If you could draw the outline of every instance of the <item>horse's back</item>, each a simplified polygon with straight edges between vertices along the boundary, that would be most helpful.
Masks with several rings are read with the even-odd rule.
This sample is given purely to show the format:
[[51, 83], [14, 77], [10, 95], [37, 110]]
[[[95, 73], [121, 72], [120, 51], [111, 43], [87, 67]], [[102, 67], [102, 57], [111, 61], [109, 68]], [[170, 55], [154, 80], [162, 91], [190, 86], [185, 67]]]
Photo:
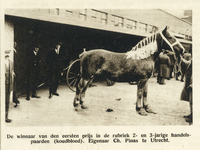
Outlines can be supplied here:
[[82, 77], [86, 79], [88, 79], [99, 71], [101, 73], [107, 78], [116, 81], [121, 82], [134, 81], [139, 80], [142, 78], [148, 78], [150, 77], [153, 70], [153, 62], [146, 59], [138, 59], [126, 58], [126, 53], [117, 53], [106, 50], [100, 49], [94, 49], [96, 50], [92, 50], [85, 52], [85, 53], [81, 59], [81, 65]]
[[98, 71], [96, 70], [106, 70], [108, 68], [114, 68], [114, 65], [119, 64], [119, 60], [124, 59], [122, 58], [126, 55], [123, 53], [117, 53], [102, 49], [93, 49], [95, 50], [91, 50], [84, 53], [81, 59], [81, 69], [83, 78], [88, 78], [93, 75]]

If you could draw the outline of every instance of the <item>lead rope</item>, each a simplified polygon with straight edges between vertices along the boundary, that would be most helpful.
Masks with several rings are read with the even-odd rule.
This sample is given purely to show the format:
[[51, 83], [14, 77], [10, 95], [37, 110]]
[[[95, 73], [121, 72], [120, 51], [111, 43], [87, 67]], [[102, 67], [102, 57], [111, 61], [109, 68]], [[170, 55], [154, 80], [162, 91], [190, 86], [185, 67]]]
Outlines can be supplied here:
[[[177, 59], [175, 63], [175, 65], [173, 69], [174, 74], [178, 73], [179, 71], [181, 74], [182, 76], [183, 74], [181, 70], [181, 68], [182, 58], [179, 63], [178, 65], [178, 59]], [[178, 71], [177, 69], [176, 65], [177, 66], [178, 66]]]

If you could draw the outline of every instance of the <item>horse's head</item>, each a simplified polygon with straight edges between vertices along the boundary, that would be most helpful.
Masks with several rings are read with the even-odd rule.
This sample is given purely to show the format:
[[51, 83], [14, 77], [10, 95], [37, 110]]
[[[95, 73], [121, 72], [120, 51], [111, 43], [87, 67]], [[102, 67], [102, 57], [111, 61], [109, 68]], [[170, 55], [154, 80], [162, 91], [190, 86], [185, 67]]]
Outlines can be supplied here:
[[167, 26], [162, 32], [160, 32], [161, 37], [163, 40], [161, 47], [163, 49], [167, 49], [171, 48], [169, 49], [177, 55], [175, 56], [179, 56], [179, 55], [184, 53], [185, 51], [185, 49], [182, 45], [173, 35], [169, 33], [168, 28]]

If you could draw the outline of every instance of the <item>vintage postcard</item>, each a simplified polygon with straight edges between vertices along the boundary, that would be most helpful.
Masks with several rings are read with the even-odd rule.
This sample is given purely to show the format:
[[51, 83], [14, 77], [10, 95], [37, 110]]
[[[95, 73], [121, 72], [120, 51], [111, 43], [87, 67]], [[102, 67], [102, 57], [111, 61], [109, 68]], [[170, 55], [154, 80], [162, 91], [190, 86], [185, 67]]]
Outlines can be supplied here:
[[196, 2], [186, 3], [175, 1], [166, 2], [160, 1], [154, 1], [150, 3], [123, 1], [72, 2], [64, 1], [55, 2], [39, 1], [30, 2], [22, 0], [2, 1], [1, 14], [1, 117], [1, 149], [6, 150], [73, 149], [143, 149], [183, 150], [188, 149], [195, 150], [199, 148], [200, 115], [198, 98], [199, 72], [199, 51], [199, 8], [200, 4]]

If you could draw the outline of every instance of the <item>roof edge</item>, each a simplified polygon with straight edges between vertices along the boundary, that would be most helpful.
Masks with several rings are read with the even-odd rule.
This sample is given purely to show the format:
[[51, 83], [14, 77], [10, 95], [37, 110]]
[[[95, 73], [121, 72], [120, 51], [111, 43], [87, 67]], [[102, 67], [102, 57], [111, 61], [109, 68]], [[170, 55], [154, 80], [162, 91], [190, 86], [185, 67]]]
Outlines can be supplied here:
[[178, 19], [191, 25], [193, 24], [180, 18], [162, 9], [157, 9], [164, 12]]

